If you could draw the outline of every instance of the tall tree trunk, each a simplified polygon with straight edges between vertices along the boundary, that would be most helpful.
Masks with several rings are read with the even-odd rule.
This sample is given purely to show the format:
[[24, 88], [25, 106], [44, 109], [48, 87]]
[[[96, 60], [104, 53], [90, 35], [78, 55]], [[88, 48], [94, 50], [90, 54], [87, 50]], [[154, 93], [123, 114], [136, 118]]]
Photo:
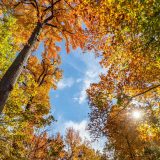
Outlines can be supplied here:
[[129, 141], [127, 134], [125, 138], [126, 138], [126, 139], [129, 151], [130, 157], [131, 160], [135, 160], [135, 158], [133, 157], [135, 157], [132, 151], [130, 142]]
[[38, 36], [39, 35], [42, 28], [42, 23], [38, 22], [29, 39], [27, 44], [25, 45], [16, 58], [12, 64], [2, 78], [0, 82], [0, 114], [3, 111], [4, 107], [5, 104], [9, 96], [9, 95], [18, 79], [22, 71], [23, 67], [26, 63], [28, 59], [31, 54], [31, 51], [34, 45], [37, 40]]

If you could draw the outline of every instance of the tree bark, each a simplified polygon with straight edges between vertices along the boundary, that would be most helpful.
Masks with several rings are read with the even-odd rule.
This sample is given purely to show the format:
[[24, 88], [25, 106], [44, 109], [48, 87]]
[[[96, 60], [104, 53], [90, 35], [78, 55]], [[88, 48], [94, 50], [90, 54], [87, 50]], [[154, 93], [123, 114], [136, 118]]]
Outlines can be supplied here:
[[0, 82], [0, 114], [3, 111], [4, 107], [5, 104], [9, 96], [9, 95], [13, 89], [14, 86], [22, 71], [23, 67], [26, 63], [28, 59], [31, 54], [31, 51], [33, 47], [36, 42], [42, 28], [42, 23], [38, 22], [29, 39], [27, 44], [25, 45], [16, 58], [12, 64], [6, 72], [2, 78]]
[[130, 157], [132, 160], [135, 160], [134, 155], [132, 152], [131, 146], [129, 141], [128, 136], [125, 137], [126, 139], [129, 151]]

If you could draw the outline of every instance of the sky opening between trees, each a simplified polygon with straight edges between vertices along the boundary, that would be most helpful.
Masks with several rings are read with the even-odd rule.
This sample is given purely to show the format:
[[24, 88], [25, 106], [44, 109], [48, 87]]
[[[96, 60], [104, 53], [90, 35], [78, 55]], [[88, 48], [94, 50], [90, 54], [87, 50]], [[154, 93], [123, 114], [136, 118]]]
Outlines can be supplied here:
[[[160, 101], [159, 97], [160, 93], [160, 0], [124, 0], [0, 0], [0, 134], [0, 159], [5, 160], [160, 160]], [[98, 140], [100, 144], [92, 142]]]

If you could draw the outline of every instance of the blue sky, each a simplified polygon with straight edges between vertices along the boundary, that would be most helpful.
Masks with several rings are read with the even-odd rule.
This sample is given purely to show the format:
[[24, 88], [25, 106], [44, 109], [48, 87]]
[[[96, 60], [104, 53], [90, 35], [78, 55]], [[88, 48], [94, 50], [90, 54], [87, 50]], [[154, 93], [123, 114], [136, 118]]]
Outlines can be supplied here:
[[[62, 59], [62, 63], [60, 67], [63, 71], [63, 76], [62, 80], [58, 83], [58, 87], [57, 90], [51, 90], [50, 95], [51, 107], [51, 112], [54, 116], [57, 121], [57, 122], [53, 124], [50, 128], [50, 132], [51, 134], [55, 134], [56, 132], [60, 132], [63, 136], [67, 127], [72, 127], [79, 131], [81, 136], [90, 140], [90, 136], [88, 132], [85, 129], [87, 125], [88, 121], [89, 106], [88, 106], [86, 98], [86, 94], [85, 90], [89, 87], [90, 83], [97, 82], [98, 82], [99, 78], [99, 74], [103, 71], [99, 64], [99, 59], [94, 57], [96, 56], [92, 53], [83, 53], [81, 49], [73, 50], [72, 49], [70, 54], [67, 54], [65, 50], [65, 44], [64, 42], [59, 44], [60, 45], [62, 49], [60, 53]], [[101, 149], [103, 145], [104, 139], [101, 139], [100, 142], [97, 142], [93, 144], [95, 149]], [[39, 51], [43, 51], [43, 48], [41, 44]]]

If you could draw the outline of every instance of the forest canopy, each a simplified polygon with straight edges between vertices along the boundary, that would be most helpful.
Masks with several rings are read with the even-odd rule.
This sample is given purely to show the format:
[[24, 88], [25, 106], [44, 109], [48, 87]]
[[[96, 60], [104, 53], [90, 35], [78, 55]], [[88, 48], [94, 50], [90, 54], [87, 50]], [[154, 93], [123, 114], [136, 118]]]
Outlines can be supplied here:
[[[160, 0], [0, 0], [0, 115], [0, 159], [27, 160], [65, 160], [76, 160], [80, 159], [87, 160], [159, 160], [160, 156], [160, 78]], [[60, 53], [63, 49], [62, 45], [56, 45], [65, 43], [65, 50], [68, 54], [73, 50], [80, 48], [86, 55], [86, 52], [93, 52], [96, 58], [100, 60], [101, 67], [105, 72], [99, 75], [100, 79], [99, 82], [90, 84], [90, 87], [86, 90], [88, 103], [90, 108], [88, 129], [93, 138], [97, 139], [103, 136], [107, 139], [105, 146], [102, 153], [97, 152], [90, 146], [90, 142], [83, 141], [78, 132], [72, 128], [68, 128], [65, 135], [58, 134], [50, 136], [45, 129], [56, 121], [51, 110], [51, 106], [50, 93], [52, 89], [58, 90], [57, 85], [63, 76], [63, 72], [60, 66], [62, 60]], [[44, 49], [39, 51], [40, 46]], [[38, 56], [34, 53], [38, 51]]]

